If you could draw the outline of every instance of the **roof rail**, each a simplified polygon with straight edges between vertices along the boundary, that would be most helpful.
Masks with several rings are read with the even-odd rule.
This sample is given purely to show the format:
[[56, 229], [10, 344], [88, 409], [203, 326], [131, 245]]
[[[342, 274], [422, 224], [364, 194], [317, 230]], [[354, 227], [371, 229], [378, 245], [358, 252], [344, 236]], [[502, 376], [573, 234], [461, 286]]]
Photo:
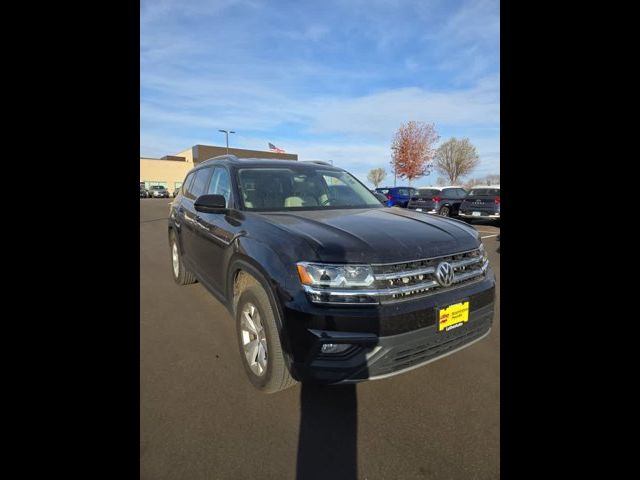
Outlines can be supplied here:
[[228, 159], [234, 160], [238, 160], [238, 157], [234, 155], [230, 154], [226, 154], [207, 159], [201, 162], [198, 162], [197, 166], [205, 164], [207, 164], [214, 161]]
[[316, 160], [304, 160], [301, 162], [313, 163], [323, 165], [333, 166], [334, 165], [328, 162]]

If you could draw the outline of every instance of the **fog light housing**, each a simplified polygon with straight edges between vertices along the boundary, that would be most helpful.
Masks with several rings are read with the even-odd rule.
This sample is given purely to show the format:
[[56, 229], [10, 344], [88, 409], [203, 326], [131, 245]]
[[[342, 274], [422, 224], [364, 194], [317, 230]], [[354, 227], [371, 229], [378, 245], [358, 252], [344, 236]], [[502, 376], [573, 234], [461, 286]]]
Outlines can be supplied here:
[[321, 346], [321, 353], [326, 354], [336, 354], [341, 353], [349, 349], [353, 345], [349, 344], [340, 344], [326, 343]]

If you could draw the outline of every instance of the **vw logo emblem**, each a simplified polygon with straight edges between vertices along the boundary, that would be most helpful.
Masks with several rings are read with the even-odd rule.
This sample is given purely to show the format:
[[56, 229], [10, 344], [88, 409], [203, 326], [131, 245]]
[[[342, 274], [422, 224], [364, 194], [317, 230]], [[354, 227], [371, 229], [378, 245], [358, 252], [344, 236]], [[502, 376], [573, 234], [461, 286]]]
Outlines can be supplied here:
[[441, 262], [436, 269], [435, 276], [437, 281], [441, 286], [446, 287], [450, 286], [453, 282], [454, 278], [454, 272], [453, 268], [450, 263], [445, 262]]

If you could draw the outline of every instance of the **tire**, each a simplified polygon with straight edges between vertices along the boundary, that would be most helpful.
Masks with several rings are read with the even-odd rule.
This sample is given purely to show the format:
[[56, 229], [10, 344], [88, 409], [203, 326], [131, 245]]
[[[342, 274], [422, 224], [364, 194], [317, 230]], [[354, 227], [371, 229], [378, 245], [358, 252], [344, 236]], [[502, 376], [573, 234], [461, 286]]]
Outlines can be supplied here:
[[[297, 383], [291, 376], [287, 367], [278, 332], [275, 315], [279, 314], [272, 306], [267, 293], [262, 286], [255, 281], [253, 281], [242, 287], [235, 310], [237, 338], [241, 360], [249, 380], [256, 388], [264, 393], [275, 393], [291, 387]], [[250, 365], [250, 357], [255, 359]], [[255, 342], [255, 348], [249, 346]]]
[[450, 209], [448, 206], [444, 206], [442, 207], [441, 207], [438, 213], [440, 215], [445, 217], [449, 217], [450, 215]]
[[175, 232], [172, 230], [170, 234], [170, 253], [172, 277], [177, 284], [182, 285], [194, 284], [197, 281], [194, 275], [185, 268], [180, 249]]

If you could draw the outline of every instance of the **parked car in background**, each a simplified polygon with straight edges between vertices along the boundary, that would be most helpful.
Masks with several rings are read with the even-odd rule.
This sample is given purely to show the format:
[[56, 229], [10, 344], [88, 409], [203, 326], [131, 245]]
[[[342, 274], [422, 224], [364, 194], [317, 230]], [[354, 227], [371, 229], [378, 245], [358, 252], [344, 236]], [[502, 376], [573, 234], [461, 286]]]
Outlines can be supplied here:
[[404, 208], [406, 208], [411, 197], [416, 195], [417, 191], [414, 187], [383, 187], [374, 189], [378, 192], [386, 196], [387, 200], [387, 206], [398, 206]]
[[413, 196], [409, 202], [407, 208], [415, 210], [419, 212], [438, 214], [446, 217], [453, 216], [458, 216], [459, 209], [461, 204], [468, 192], [460, 186], [448, 186], [446, 187], [423, 187], [418, 189], [417, 195]]
[[330, 384], [360, 382], [400, 374], [455, 352], [489, 335], [494, 317], [495, 279], [478, 231], [460, 221], [398, 208], [384, 208], [368, 189], [348, 172], [330, 165], [269, 159], [239, 159], [231, 154], [200, 162], [188, 173], [182, 190], [171, 204], [168, 227], [171, 274], [177, 285], [199, 282], [225, 305], [235, 322], [238, 349], [248, 380], [258, 389], [269, 394], [294, 385], [296, 381]]
[[477, 186], [472, 188], [460, 206], [459, 217], [467, 219], [487, 219], [500, 220], [500, 185], [494, 185], [492, 186]]
[[149, 198], [149, 196], [150, 196], [148, 191], [144, 186], [144, 184], [140, 184], [140, 198]]
[[166, 187], [158, 185], [154, 185], [150, 187], [150, 191], [151, 197], [156, 198], [169, 198], [170, 194]]
[[375, 190], [371, 190], [371, 191], [374, 195], [382, 204], [386, 205], [388, 200], [386, 196], [383, 194]]

